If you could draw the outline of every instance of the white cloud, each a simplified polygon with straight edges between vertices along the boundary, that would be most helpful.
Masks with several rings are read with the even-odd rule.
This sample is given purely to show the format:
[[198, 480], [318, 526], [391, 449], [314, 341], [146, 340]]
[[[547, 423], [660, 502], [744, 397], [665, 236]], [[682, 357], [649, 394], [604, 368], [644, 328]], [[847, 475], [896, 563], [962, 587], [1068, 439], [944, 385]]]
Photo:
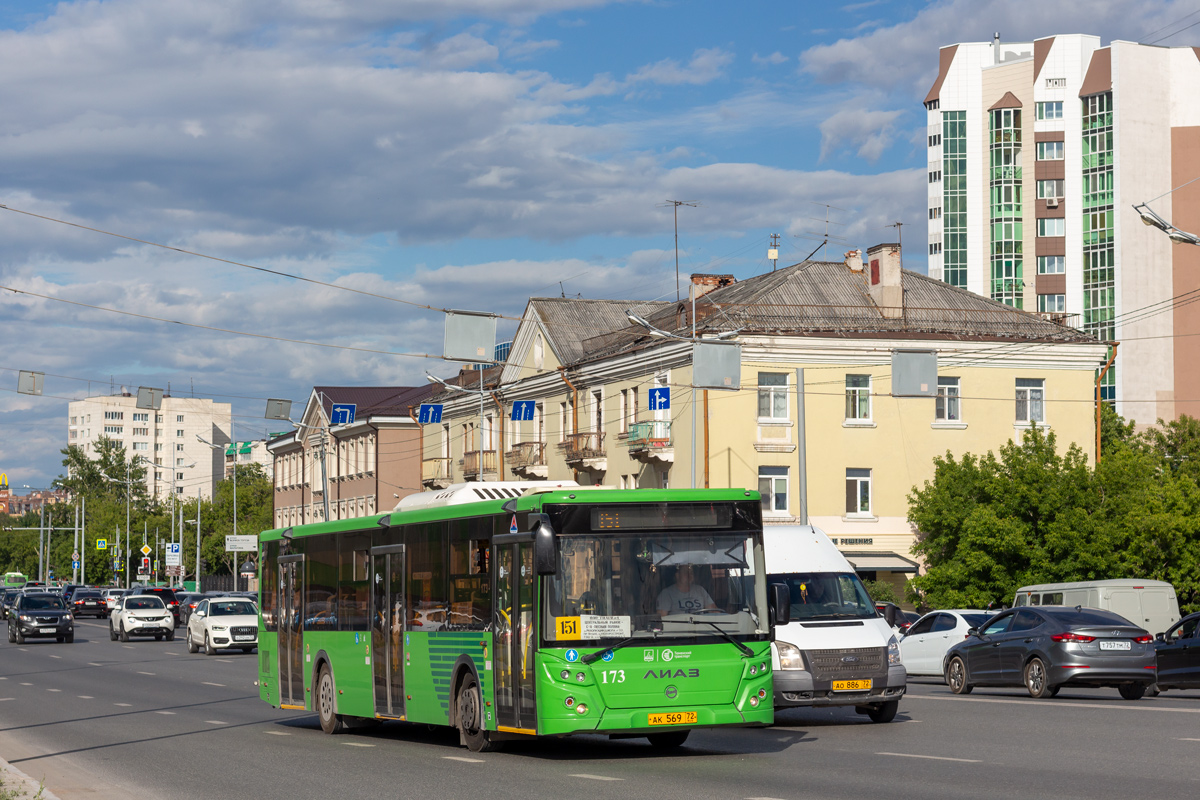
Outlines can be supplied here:
[[895, 121], [902, 115], [902, 111], [869, 110], [855, 108], [840, 110], [819, 125], [822, 136], [820, 158], [823, 161], [836, 152], [847, 149], [854, 149], [859, 157], [873, 163], [878, 160], [890, 145], [895, 135]]
[[777, 65], [785, 63], [790, 59], [778, 51], [776, 51], [766, 56], [760, 56], [756, 53], [752, 55], [752, 62], [760, 66], [771, 65]]
[[709, 83], [724, 75], [724, 70], [734, 59], [733, 54], [718, 47], [704, 49], [697, 49], [687, 65], [681, 65], [677, 59], [664, 59], [656, 63], [644, 66], [627, 77], [627, 83], [633, 84], [646, 82], [662, 85], [700, 85]]

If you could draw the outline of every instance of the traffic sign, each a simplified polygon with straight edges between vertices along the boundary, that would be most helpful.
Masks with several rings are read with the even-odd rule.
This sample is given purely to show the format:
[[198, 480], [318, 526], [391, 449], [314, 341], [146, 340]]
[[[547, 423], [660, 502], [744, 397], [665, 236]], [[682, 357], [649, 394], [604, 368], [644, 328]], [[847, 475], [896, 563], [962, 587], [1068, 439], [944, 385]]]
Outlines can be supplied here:
[[144, 544], [141, 551], [144, 556], [149, 556], [153, 550], [148, 544]]
[[514, 421], [530, 421], [534, 420], [535, 400], [525, 400], [523, 401], [514, 401], [512, 406], [511, 419]]
[[179, 566], [182, 564], [181, 543], [168, 543], [168, 547], [165, 560], [168, 567]]
[[419, 409], [418, 420], [419, 424], [435, 424], [441, 422], [444, 404], [421, 404]]
[[650, 410], [670, 410], [671, 406], [671, 400], [670, 387], [656, 387], [650, 389], [648, 393], [649, 406]]
[[97, 539], [96, 544], [96, 550], [106, 550], [108, 545], [106, 539]]
[[74, 551], [76, 552], [73, 552], [72, 557], [73, 561], [79, 561], [80, 559], [80, 555], [78, 551]]
[[226, 552], [253, 552], [257, 550], [257, 536], [253, 535], [227, 535], [225, 538], [225, 548]]
[[331, 414], [331, 424], [336, 425], [350, 424], [354, 422], [356, 413], [356, 404], [333, 404]]
[[76, 560], [72, 562], [72, 569], [79, 569], [80, 565], [80, 561]]

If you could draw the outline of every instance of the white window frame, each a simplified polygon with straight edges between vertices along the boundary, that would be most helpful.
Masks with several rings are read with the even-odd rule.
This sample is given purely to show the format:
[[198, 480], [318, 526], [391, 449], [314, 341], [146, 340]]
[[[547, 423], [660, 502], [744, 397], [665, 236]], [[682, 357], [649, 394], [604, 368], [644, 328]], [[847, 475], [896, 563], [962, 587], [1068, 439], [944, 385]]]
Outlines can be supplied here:
[[[872, 469], [856, 468], [846, 468], [846, 481], [848, 490], [852, 482], [855, 486], [854, 495], [856, 501], [854, 510], [847, 508], [845, 516], [849, 519], [875, 519], [873, 508], [873, 473]], [[861, 504], [863, 489], [865, 484], [867, 507], [864, 511]]]
[[[1054, 255], [1052, 256], [1037, 256], [1037, 264], [1038, 274], [1065, 274], [1065, 256], [1061, 255]], [[1057, 268], [1052, 270], [1051, 265]]]
[[1058, 218], [1037, 218], [1037, 237], [1060, 237], [1065, 236], [1065, 218], [1060, 217]]
[[[791, 420], [789, 374], [785, 372], [764, 372], [760, 371], [757, 375], [757, 385], [758, 419], [763, 422], [782, 422]], [[763, 383], [764, 376], [782, 377], [782, 384], [776, 384]], [[764, 396], [767, 400], [767, 414], [763, 416], [762, 409]], [[777, 406], [782, 400], [782, 411], [777, 414]]]
[[[1038, 310], [1041, 313], [1065, 313], [1065, 294], [1041, 294], [1037, 296]], [[1053, 298], [1054, 300], [1053, 304], [1047, 301]]]
[[[790, 517], [789, 509], [790, 495], [790, 468], [786, 466], [760, 466], [758, 470], [759, 490], [763, 498], [762, 516], [767, 517]], [[779, 508], [779, 501], [782, 496], [782, 508]], [[764, 483], [767, 490], [764, 493]], [[782, 487], [782, 495], [779, 488]]]
[[[873, 422], [872, 411], [872, 396], [873, 380], [870, 374], [845, 374], [845, 394], [848, 407], [844, 410], [851, 412], [845, 416], [845, 425], [868, 425]], [[866, 386], [851, 386], [851, 380], [861, 378], [866, 378]], [[864, 398], [866, 405], [865, 415], [860, 411]]]
[[[1065, 148], [1065, 141], [1036, 142], [1036, 160], [1041, 161], [1053, 161], [1064, 160]], [[1047, 157], [1047, 152], [1051, 153]]]
[[940, 423], [962, 423], [962, 415], [961, 378], [952, 376], [938, 376], [937, 389], [937, 396], [935, 402], [935, 420]]
[[[1045, 395], [1045, 379], [1033, 379], [1017, 378], [1015, 390], [1015, 425], [1028, 427], [1034, 424], [1041, 426], [1046, 422]], [[1036, 409], [1040, 412], [1036, 416], [1032, 412]]]

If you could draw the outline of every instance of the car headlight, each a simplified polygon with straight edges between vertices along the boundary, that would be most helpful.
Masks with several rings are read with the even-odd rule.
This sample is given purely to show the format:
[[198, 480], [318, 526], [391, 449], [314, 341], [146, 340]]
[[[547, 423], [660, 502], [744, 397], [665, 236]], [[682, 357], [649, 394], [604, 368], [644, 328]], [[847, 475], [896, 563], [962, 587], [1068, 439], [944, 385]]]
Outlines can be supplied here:
[[778, 652], [780, 665], [781, 670], [803, 670], [805, 669], [800, 649], [789, 643], [777, 641], [776, 646]]
[[893, 635], [890, 639], [887, 646], [888, 658], [888, 662], [889, 666], [898, 666], [902, 664], [901, 654], [898, 639]]
[[33, 619], [28, 615], [22, 614], [18, 616], [21, 621], [29, 622]]
[[227, 630], [227, 626], [223, 626], [213, 625], [212, 628], [213, 631], [219, 631], [223, 632]]

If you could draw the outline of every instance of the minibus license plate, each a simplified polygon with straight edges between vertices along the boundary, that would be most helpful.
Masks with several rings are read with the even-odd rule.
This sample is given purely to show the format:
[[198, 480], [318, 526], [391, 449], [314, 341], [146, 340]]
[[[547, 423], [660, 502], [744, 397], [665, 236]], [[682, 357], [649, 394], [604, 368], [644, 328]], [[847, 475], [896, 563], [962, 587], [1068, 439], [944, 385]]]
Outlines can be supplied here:
[[698, 720], [698, 716], [697, 712], [689, 711], [687, 712], [677, 712], [655, 713], [649, 714], [649, 725], [666, 725], [695, 724]]
[[1100, 641], [1100, 650], [1131, 650], [1131, 643], [1127, 641]]
[[872, 679], [834, 681], [832, 684], [833, 691], [863, 691], [872, 689]]

